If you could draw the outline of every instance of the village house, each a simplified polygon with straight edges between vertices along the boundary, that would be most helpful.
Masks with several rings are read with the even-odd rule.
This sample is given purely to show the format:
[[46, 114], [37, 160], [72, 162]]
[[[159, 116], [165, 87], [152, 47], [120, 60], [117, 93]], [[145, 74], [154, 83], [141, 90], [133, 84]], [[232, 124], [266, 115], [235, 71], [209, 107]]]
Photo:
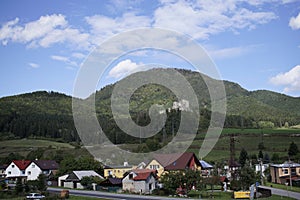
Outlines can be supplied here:
[[7, 166], [4, 173], [5, 173], [6, 177], [7, 178], [11, 180], [19, 178], [21, 178], [25, 180], [37, 180], [39, 175], [41, 174], [45, 174], [48, 178], [50, 174], [55, 174], [58, 169], [58, 164], [53, 160], [36, 160], [32, 161], [28, 160], [14, 160]]
[[[59, 177], [58, 180], [58, 186], [61, 187], [71, 188], [78, 189], [84, 189], [84, 187], [80, 183], [83, 177], [98, 177], [102, 179], [104, 179], [103, 177], [94, 171], [92, 170], [84, 170], [80, 171], [73, 171], [69, 174], [64, 175]], [[95, 191], [95, 188], [94, 189]]]
[[265, 173], [266, 169], [270, 168], [269, 167], [269, 164], [255, 164], [255, 171], [258, 175], [259, 174], [262, 172], [262, 176], [265, 177]]
[[118, 192], [116, 191], [122, 190], [122, 178], [107, 178], [106, 180], [102, 181], [99, 185], [99, 186], [101, 190], [105, 190], [109, 192], [113, 191], [114, 192]]
[[128, 191], [132, 193], [147, 194], [151, 194], [153, 190], [157, 188], [157, 172], [156, 170], [142, 169], [136, 169], [129, 172], [128, 171], [122, 181], [122, 188], [124, 191]]
[[133, 169], [133, 166], [129, 165], [128, 162], [124, 162], [124, 165], [117, 165], [105, 166], [104, 169], [104, 177], [106, 178], [110, 177], [117, 178], [123, 178], [124, 174], [129, 171]]
[[213, 169], [213, 166], [206, 162], [207, 161], [202, 160], [198, 161], [200, 162], [201, 168], [202, 176], [210, 176]]
[[59, 167], [57, 162], [53, 160], [34, 160], [29, 164], [25, 170], [25, 175], [27, 176], [27, 180], [37, 180], [39, 175], [42, 174], [46, 175], [48, 178], [51, 174], [55, 175], [58, 170]]
[[27, 177], [25, 172], [27, 167], [29, 166], [32, 161], [28, 160], [14, 160], [9, 164], [5, 170], [5, 172], [6, 178], [11, 179], [15, 179], [19, 178], [26, 179]]
[[189, 169], [194, 170], [201, 170], [201, 165], [195, 154], [190, 152], [187, 152], [183, 153], [163, 154], [156, 154], [154, 155], [152, 160], [146, 165], [146, 169], [157, 170], [157, 174], [159, 177], [166, 171], [173, 171]]
[[298, 163], [284, 162], [286, 163], [280, 164], [271, 164], [270, 167], [271, 182], [273, 183], [284, 184], [290, 184], [290, 180], [292, 181], [296, 181], [300, 180], [300, 164]]

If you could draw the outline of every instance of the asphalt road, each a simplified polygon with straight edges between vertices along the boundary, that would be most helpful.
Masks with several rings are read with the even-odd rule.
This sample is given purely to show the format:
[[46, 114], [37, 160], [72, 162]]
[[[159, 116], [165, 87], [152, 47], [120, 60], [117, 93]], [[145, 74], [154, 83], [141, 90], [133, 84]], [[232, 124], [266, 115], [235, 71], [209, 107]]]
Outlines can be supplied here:
[[[120, 194], [112, 193], [95, 191], [77, 190], [68, 189], [70, 194], [70, 195], [85, 196], [102, 198], [111, 199], [133, 200], [139, 200], [143, 199], [150, 200], [187, 200], [187, 199], [191, 200], [191, 198], [177, 198], [163, 197], [159, 197], [142, 195], [138, 195]], [[59, 193], [64, 189], [56, 188], [48, 188], [47, 190], [50, 192]]]
[[288, 191], [287, 190], [279, 189], [271, 187], [263, 186], [258, 186], [261, 188], [270, 189], [272, 192], [272, 194], [279, 195], [279, 196], [292, 197], [290, 198], [300, 199], [300, 193]]

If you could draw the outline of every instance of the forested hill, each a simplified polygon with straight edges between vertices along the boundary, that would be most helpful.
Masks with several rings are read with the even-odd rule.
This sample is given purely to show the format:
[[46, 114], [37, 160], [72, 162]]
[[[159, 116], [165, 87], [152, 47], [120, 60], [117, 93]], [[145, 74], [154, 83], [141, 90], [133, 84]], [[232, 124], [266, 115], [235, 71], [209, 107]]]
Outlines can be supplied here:
[[39, 92], [28, 93], [14, 96], [6, 97], [0, 99], [0, 127], [1, 139], [7, 139], [16, 137], [19, 138], [38, 137], [59, 138], [67, 142], [79, 140], [74, 126], [72, 114], [72, 97], [55, 92], [37, 91]]
[[[72, 97], [60, 93], [40, 91], [31, 93], [1, 98], [0, 101], [0, 135], [2, 139], [6, 139], [10, 137], [44, 137], [57, 138], [67, 142], [74, 141], [79, 141], [73, 121], [72, 114]], [[285, 124], [293, 125], [300, 124], [300, 98], [291, 97], [286, 95], [264, 90], [254, 91], [247, 91], [238, 84], [224, 80], [227, 98], [227, 117], [225, 123], [225, 127], [241, 127], [256, 128], [262, 120], [271, 122], [276, 126], [282, 126]], [[177, 100], [171, 91], [159, 85], [147, 85], [136, 90], [132, 97], [130, 103], [132, 118], [141, 124], [145, 124], [149, 123], [146, 113], [150, 106], [155, 103], [167, 105], [167, 107], [172, 107], [173, 102]], [[201, 110], [201, 128], [205, 129], [209, 122], [210, 118], [210, 97], [206, 86], [205, 81], [218, 81], [195, 72], [181, 69], [177, 70], [184, 75], [196, 92]], [[111, 114], [110, 105], [110, 98], [114, 85], [109, 85], [96, 92], [96, 109], [100, 123], [111, 137], [115, 136], [120, 130], [116, 127]], [[171, 125], [176, 128], [180, 120], [173, 119], [179, 117], [180, 114], [174, 114], [170, 113], [168, 117], [172, 117], [173, 121], [167, 123], [165, 130], [167, 133], [171, 131]], [[159, 71], [169, 69], [151, 69]], [[144, 117], [140, 119], [141, 113]]]

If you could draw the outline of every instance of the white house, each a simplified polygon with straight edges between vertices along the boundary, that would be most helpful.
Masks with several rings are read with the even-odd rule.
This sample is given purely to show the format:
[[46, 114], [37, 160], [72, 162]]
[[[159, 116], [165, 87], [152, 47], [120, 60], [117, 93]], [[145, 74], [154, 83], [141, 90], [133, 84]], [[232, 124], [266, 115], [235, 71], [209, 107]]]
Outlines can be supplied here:
[[58, 187], [64, 187], [64, 183], [68, 177], [70, 175], [68, 174], [58, 177]]
[[261, 173], [261, 171], [264, 178], [265, 176], [265, 174], [264, 173], [267, 168], [269, 168], [269, 164], [265, 164], [259, 165], [261, 164], [255, 164], [255, 172], [257, 173]]
[[6, 167], [5, 172], [6, 178], [13, 179], [13, 178], [26, 177], [26, 172], [25, 174], [26, 169], [32, 161], [28, 160], [14, 160]]
[[34, 160], [28, 165], [25, 171], [25, 175], [27, 176], [27, 180], [37, 180], [39, 175], [42, 174], [49, 176], [51, 173], [56, 174], [56, 173], [58, 169], [58, 165], [56, 161], [52, 160]]
[[156, 189], [157, 183], [157, 178], [156, 174], [157, 172], [156, 170], [144, 169], [136, 169], [127, 173], [127, 175], [123, 178], [122, 183], [122, 188], [124, 191], [128, 191], [134, 193], [147, 194], [151, 194], [154, 189]]
[[104, 179], [103, 177], [94, 171], [92, 170], [87, 170], [83, 171], [74, 171], [69, 174], [65, 175], [62, 176], [57, 179], [59, 180], [58, 184], [60, 187], [73, 188], [81, 189], [85, 188], [81, 185], [80, 181], [81, 181], [83, 177], [98, 177], [102, 179]]

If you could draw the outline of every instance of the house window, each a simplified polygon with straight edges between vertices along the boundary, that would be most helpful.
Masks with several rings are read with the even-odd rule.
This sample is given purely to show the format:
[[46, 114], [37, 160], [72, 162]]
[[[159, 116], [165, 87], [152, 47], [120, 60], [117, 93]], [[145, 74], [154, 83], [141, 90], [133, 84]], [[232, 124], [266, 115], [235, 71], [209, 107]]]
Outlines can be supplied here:
[[291, 175], [295, 176], [296, 174], [296, 169], [295, 168], [291, 168]]
[[22, 175], [26, 174], [25, 173], [25, 170], [22, 170]]
[[159, 165], [150, 165], [150, 169], [159, 169]]
[[31, 171], [28, 171], [28, 175], [31, 175]]
[[32, 168], [35, 168], [35, 166], [36, 165], [32, 164]]
[[8, 171], [8, 174], [11, 175], [11, 171]]
[[288, 169], [282, 169], [282, 172], [285, 174], [289, 174]]
[[16, 167], [14, 166], [16, 165], [12, 165], [12, 168]]
[[129, 179], [133, 179], [133, 174], [129, 174]]

